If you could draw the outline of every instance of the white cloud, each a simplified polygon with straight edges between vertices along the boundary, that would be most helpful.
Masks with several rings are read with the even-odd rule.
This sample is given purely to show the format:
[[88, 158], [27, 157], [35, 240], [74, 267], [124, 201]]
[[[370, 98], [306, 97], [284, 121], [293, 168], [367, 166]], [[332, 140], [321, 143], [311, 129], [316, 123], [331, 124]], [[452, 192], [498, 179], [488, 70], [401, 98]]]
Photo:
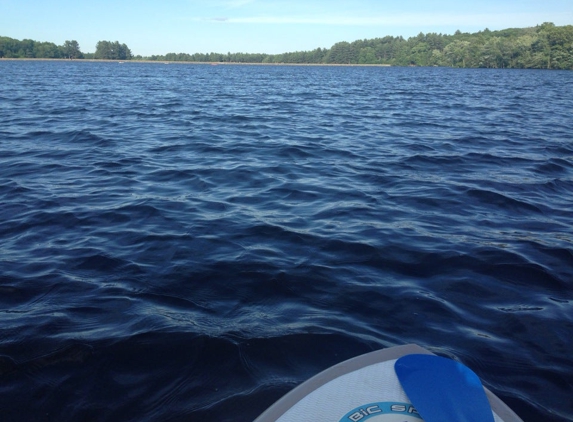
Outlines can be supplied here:
[[227, 7], [232, 8], [239, 8], [246, 5], [254, 3], [257, 0], [228, 0], [224, 3]]
[[[492, 26], [505, 27], [531, 25], [539, 24], [545, 21], [556, 21], [555, 16], [551, 14], [527, 13], [456, 14], [452, 13], [434, 13], [418, 14], [404, 13], [402, 14], [390, 14], [374, 16], [302, 16], [273, 16], [269, 15], [242, 17], [214, 18], [206, 19], [211, 21], [240, 24], [273, 24], [277, 25], [286, 24], [331, 25], [340, 26], [410, 26], [417, 27], [440, 26], [456, 26], [460, 27], [469, 26], [473, 27], [478, 26]], [[573, 18], [573, 13], [570, 13], [569, 19]]]

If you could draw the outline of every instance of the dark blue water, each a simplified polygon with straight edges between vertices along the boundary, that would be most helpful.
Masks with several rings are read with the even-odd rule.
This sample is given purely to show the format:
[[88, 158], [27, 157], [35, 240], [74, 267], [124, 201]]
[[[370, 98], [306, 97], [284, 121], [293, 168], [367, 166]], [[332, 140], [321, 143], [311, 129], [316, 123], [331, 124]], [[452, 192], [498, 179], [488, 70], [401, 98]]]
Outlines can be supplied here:
[[3, 421], [251, 421], [276, 399], [315, 373], [345, 359], [380, 348], [413, 342], [467, 364], [526, 421], [573, 421], [573, 72], [422, 68], [282, 67], [0, 61], [0, 407]]

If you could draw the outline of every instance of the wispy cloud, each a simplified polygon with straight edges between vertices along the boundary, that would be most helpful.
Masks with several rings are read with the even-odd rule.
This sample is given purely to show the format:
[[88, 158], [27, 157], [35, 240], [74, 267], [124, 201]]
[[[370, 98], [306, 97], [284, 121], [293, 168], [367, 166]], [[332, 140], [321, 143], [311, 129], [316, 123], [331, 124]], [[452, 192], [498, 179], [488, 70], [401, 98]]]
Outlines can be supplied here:
[[374, 16], [302, 16], [275, 16], [269, 15], [241, 17], [215, 18], [201, 19], [216, 22], [223, 22], [231, 24], [272, 24], [276, 25], [287, 24], [318, 25], [349, 26], [415, 26], [420, 27], [449, 25], [454, 26], [498, 25], [505, 26], [520, 22], [528, 21], [534, 24], [543, 21], [544, 17], [537, 13], [494, 13], [474, 14], [436, 13], [416, 14], [406, 13], [404, 14], [390, 14]]
[[223, 3], [228, 7], [231, 8], [239, 8], [246, 5], [251, 4], [256, 2], [256, 0], [228, 0]]

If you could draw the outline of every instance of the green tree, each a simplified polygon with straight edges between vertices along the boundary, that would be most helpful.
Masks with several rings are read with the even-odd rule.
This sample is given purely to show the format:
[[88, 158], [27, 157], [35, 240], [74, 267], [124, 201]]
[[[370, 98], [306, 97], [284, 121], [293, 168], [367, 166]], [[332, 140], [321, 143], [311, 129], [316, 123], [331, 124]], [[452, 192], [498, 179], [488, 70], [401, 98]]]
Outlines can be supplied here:
[[126, 44], [121, 44], [117, 41], [113, 42], [109, 41], [99, 41], [96, 45], [96, 51], [94, 55], [94, 59], [115, 60], [131, 60], [132, 56], [131, 51]]
[[111, 42], [107, 41], [99, 41], [96, 45], [96, 50], [94, 56], [95, 59], [112, 59], [113, 52], [112, 51]]
[[443, 50], [445, 46], [445, 42], [444, 38], [441, 34], [431, 33], [426, 35], [426, 42], [430, 50], [437, 50], [441, 51]]
[[429, 61], [429, 57], [431, 53], [428, 49], [428, 45], [424, 42], [417, 42], [411, 49], [410, 59], [410, 63], [414, 65], [426, 66]]
[[39, 42], [35, 44], [35, 57], [40, 58], [50, 58], [54, 59], [62, 57], [61, 48], [56, 45], [56, 44], [48, 42]]
[[453, 67], [466, 67], [466, 61], [468, 57], [470, 42], [466, 41], [455, 40], [444, 48], [444, 54], [449, 61], [449, 64]]
[[480, 61], [479, 66], [489, 68], [496, 68], [500, 67], [499, 62], [502, 54], [500, 48], [499, 49], [500, 39], [497, 37], [491, 37], [482, 47], [480, 50]]
[[437, 49], [433, 49], [428, 64], [432, 66], [442, 66], [446, 65], [444, 62], [444, 56], [443, 52]]
[[359, 64], [374, 64], [378, 62], [375, 52], [374, 48], [373, 48], [369, 46], [361, 49], [360, 49], [358, 61]]
[[571, 56], [573, 55], [573, 25], [558, 27], [545, 24], [543, 32], [545, 34], [549, 48], [549, 53], [550, 57], [548, 67], [555, 69], [573, 69]]
[[10, 58], [15, 57], [14, 54], [17, 49], [17, 45], [20, 41], [7, 37], [0, 37], [0, 58], [5, 58], [3, 57]]
[[535, 68], [544, 68], [542, 67], [550, 68], [550, 64], [551, 50], [547, 37], [545, 33], [540, 32], [538, 37], [532, 44], [532, 52], [535, 58]]
[[348, 64], [357, 63], [358, 58], [358, 54], [353, 48], [350, 43], [346, 42], [340, 42], [333, 45], [326, 57], [326, 63], [339, 64]]
[[34, 40], [28, 39], [23, 39], [19, 44], [19, 49], [17, 53], [16, 57], [21, 58], [34, 58], [36, 57], [35, 52], [35, 46], [36, 42]]
[[71, 59], [75, 59], [83, 57], [82, 56], [82, 54], [80, 50], [79, 43], [75, 40], [66, 40], [63, 45], [62, 48], [64, 57]]
[[532, 46], [537, 39], [537, 35], [523, 35], [514, 40], [512, 47], [513, 47], [513, 51], [512, 56], [513, 58], [512, 67], [521, 68], [525, 68], [532, 67]]

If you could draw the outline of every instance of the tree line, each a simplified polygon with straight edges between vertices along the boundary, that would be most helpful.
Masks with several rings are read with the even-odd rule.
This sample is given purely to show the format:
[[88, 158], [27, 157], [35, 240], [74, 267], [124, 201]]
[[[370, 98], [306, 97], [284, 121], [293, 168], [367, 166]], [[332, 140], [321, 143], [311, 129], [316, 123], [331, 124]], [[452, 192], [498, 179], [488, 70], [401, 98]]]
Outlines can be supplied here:
[[133, 56], [131, 51], [126, 44], [121, 44], [117, 41], [113, 42], [109, 41], [99, 41], [96, 45], [96, 49], [95, 53], [82, 53], [79, 44], [76, 40], [66, 40], [63, 45], [59, 46], [50, 42], [40, 42], [28, 39], [18, 40], [7, 37], [0, 37], [0, 58], [37, 58], [60, 59], [93, 59], [116, 60], [131, 60]]
[[28, 39], [18, 40], [7, 37], [0, 37], [0, 58], [47, 58], [60, 59], [64, 58], [73, 59], [83, 58], [85, 56], [81, 53], [78, 42], [74, 40], [70, 41], [65, 41], [63, 45], [59, 46], [50, 42], [40, 42]]
[[67, 41], [61, 46], [50, 43], [27, 40], [20, 41], [0, 36], [0, 57], [59, 58], [80, 58], [93, 59], [210, 62], [289, 64], [370, 64], [404, 66], [437, 66], [460, 67], [573, 69], [573, 25], [557, 26], [550, 22], [528, 28], [515, 28], [493, 31], [487, 29], [474, 33], [463, 33], [458, 30], [455, 34], [421, 33], [416, 36], [408, 38], [389, 36], [378, 38], [336, 43], [330, 48], [274, 54], [236, 53], [171, 53], [146, 57], [133, 55], [127, 46], [118, 42], [98, 41], [95, 53], [82, 53], [76, 41]]
[[166, 61], [214, 62], [309, 64], [369, 64], [403, 66], [438, 66], [457, 67], [573, 69], [573, 25], [556, 26], [552, 23], [545, 23], [536, 27], [507, 29], [496, 31], [485, 30], [474, 33], [463, 33], [459, 30], [453, 35], [433, 33], [421, 33], [416, 36], [408, 38], [389, 36], [378, 38], [336, 43], [329, 49], [318, 48], [311, 51], [292, 52], [272, 55], [267, 54], [233, 53], [222, 54], [218, 53], [201, 54], [171, 53], [161, 56], [135, 57], [139, 59]]

